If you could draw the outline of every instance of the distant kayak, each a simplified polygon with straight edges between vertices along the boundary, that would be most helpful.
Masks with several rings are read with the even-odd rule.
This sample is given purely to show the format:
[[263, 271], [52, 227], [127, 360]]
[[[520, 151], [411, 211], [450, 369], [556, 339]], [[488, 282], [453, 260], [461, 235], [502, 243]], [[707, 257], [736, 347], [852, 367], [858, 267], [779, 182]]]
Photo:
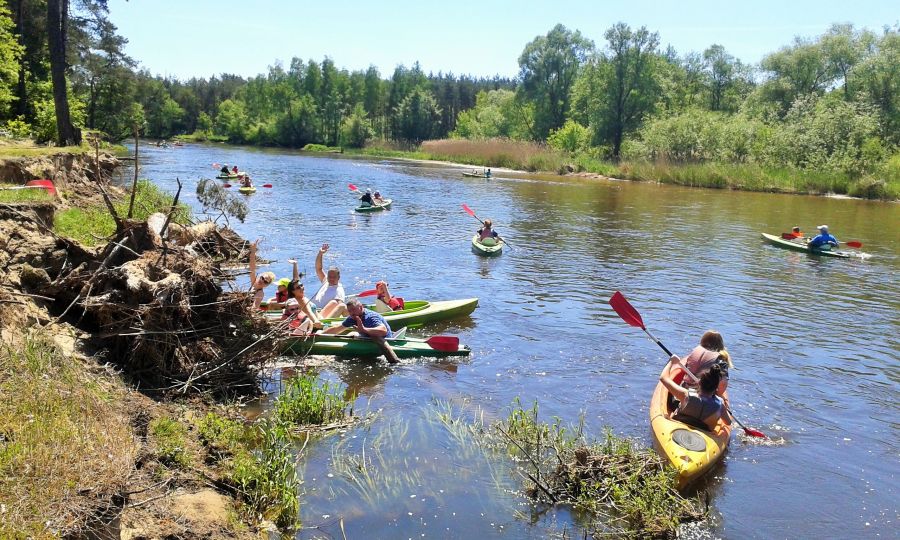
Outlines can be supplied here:
[[382, 203], [368, 206], [360, 206], [355, 208], [356, 212], [364, 213], [382, 211], [390, 208], [392, 203], [392, 199], [384, 199]]
[[466, 177], [486, 178], [490, 178], [492, 177], [482, 173], [479, 173], [463, 172], [462, 175]]
[[225, 174], [220, 173], [214, 178], [218, 179], [222, 179], [224, 180], [231, 179], [236, 179], [240, 176], [243, 176], [247, 174], [246, 172], [242, 171], [240, 172], [235, 174], [231, 173]]
[[238, 191], [245, 194], [251, 194], [256, 192], [258, 190], [254, 187], [241, 187], [237, 189], [239, 190]]
[[764, 240], [771, 244], [779, 247], [796, 251], [805, 252], [814, 255], [842, 258], [849, 258], [854, 256], [854, 253], [845, 251], [822, 249], [810, 249], [805, 240], [801, 240], [797, 241], [784, 239], [777, 236], [765, 233], [760, 233]]
[[472, 250], [477, 254], [483, 256], [495, 256], [501, 253], [504, 243], [502, 240], [496, 240], [492, 238], [488, 238], [482, 241], [479, 241], [479, 235], [475, 234], [472, 239]]

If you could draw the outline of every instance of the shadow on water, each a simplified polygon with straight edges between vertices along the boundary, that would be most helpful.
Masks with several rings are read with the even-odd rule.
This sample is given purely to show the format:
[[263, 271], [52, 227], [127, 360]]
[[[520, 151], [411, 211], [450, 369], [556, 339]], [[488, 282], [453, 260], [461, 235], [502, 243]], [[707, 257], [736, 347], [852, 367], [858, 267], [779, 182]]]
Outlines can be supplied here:
[[[725, 463], [703, 482], [716, 517], [703, 534], [724, 537], [783, 537], [787, 530], [806, 537], [892, 536], [897, 516], [900, 391], [900, 285], [900, 204], [698, 189], [614, 181], [553, 177], [537, 181], [524, 175], [501, 175], [490, 182], [460, 177], [459, 169], [441, 165], [326, 157], [284, 151], [191, 145], [176, 149], [147, 149], [143, 173], [169, 190], [177, 175], [188, 183], [182, 198], [196, 207], [193, 188], [199, 176], [211, 176], [210, 162], [236, 163], [273, 187], [246, 198], [251, 216], [236, 228], [244, 237], [263, 237], [262, 256], [274, 261], [268, 268], [280, 276], [290, 275], [287, 259], [295, 256], [311, 272], [318, 245], [331, 243], [325, 265], [339, 265], [348, 292], [367, 290], [378, 279], [388, 279], [393, 293], [408, 299], [479, 298], [479, 308], [468, 318], [425, 326], [415, 332], [456, 334], [474, 350], [469, 360], [444, 364], [418, 361], [395, 365], [323, 362], [315, 368], [322, 378], [342, 382], [380, 416], [372, 423], [314, 443], [302, 465], [305, 481], [302, 516], [306, 524], [324, 523], [331, 532], [339, 515], [349, 537], [413, 537], [542, 538], [573, 530], [574, 518], [564, 510], [541, 511], [525, 504], [518, 475], [461, 447], [446, 430], [428, 421], [432, 399], [463, 401], [492, 418], [503, 417], [512, 400], [539, 401], [542, 417], [575, 421], [584, 410], [586, 432], [601, 435], [603, 426], [649, 443], [646, 409], [665, 357], [640, 331], [624, 324], [606, 304], [612, 292], [620, 289], [639, 310], [649, 329], [677, 354], [686, 354], [709, 327], [722, 332], [736, 365], [729, 389], [735, 413], [749, 426], [784, 435], [791, 444], [769, 447], [733, 441]], [[840, 240], [861, 240], [872, 259], [828, 259], [778, 249], [762, 242], [760, 232], [780, 233], [797, 224], [808, 232], [825, 222]], [[363, 449], [387, 487], [369, 503], [333, 470], [335, 455], [361, 456]], [[470, 240], [478, 224], [460, 208], [466, 202], [482, 218], [489, 217], [516, 248], [489, 260], [472, 254]], [[346, 183], [375, 188], [394, 200], [392, 211], [358, 215]]]

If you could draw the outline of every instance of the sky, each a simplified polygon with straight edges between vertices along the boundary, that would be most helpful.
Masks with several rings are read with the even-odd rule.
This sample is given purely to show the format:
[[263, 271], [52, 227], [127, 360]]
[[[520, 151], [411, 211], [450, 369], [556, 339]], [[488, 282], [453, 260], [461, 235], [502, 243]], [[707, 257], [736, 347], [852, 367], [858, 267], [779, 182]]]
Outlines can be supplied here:
[[362, 70], [373, 64], [386, 79], [398, 64], [409, 66], [418, 61], [425, 72], [515, 77], [518, 72], [518, 58], [527, 43], [560, 23], [602, 46], [604, 31], [618, 21], [659, 33], [662, 49], [671, 44], [680, 55], [719, 44], [744, 63], [756, 64], [766, 55], [790, 44], [795, 36], [813, 38], [825, 32], [832, 23], [846, 23], [876, 31], [900, 21], [900, 4], [895, 0], [766, 0], [734, 1], [568, 0], [542, 1], [472, 0], [325, 1], [251, 0], [109, 0], [110, 18], [129, 42], [125, 51], [153, 74], [184, 79], [230, 73], [248, 77], [263, 73], [279, 60], [286, 69], [293, 57], [320, 61], [329, 56], [339, 69]]

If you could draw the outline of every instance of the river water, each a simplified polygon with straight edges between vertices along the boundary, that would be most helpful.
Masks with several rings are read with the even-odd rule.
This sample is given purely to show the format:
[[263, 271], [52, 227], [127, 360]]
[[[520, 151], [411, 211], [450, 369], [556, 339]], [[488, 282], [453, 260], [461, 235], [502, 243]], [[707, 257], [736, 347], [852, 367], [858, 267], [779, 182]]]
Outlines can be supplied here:
[[[406, 360], [398, 366], [321, 360], [318, 374], [359, 394], [355, 411], [376, 413], [373, 420], [342, 433], [311, 440], [299, 468], [304, 480], [300, 538], [341, 537], [341, 523], [349, 538], [510, 538], [581, 537], [578, 517], [566, 510], [534, 507], [520, 494], [521, 478], [500, 460], [491, 459], [435, 419], [450, 403], [456, 414], [481, 416], [486, 422], [505, 417], [516, 397], [527, 407], [537, 400], [542, 420], [575, 423], [583, 412], [587, 433], [599, 438], [605, 426], [650, 445], [647, 405], [666, 357], [640, 330], [625, 325], [606, 303], [613, 292], [620, 289], [640, 312], [648, 329], [676, 353], [687, 354], [707, 328], [722, 331], [735, 364], [729, 389], [735, 414], [746, 424], [785, 441], [780, 445], [759, 445], [735, 436], [724, 462], [699, 488], [709, 491], [712, 518], [687, 536], [736, 538], [897, 537], [900, 502], [897, 477], [900, 472], [900, 286], [900, 205], [895, 203], [687, 188], [626, 182], [499, 173], [491, 180], [462, 177], [457, 167], [390, 160], [369, 160], [221, 146], [188, 145], [171, 149], [142, 148], [142, 175], [173, 192], [176, 176], [186, 183], [182, 199], [197, 207], [194, 191], [198, 178], [215, 176], [212, 162], [228, 162], [253, 173], [255, 184], [272, 183], [246, 199], [251, 212], [245, 224], [232, 223], [245, 238], [261, 238], [261, 252], [279, 277], [289, 276], [289, 257], [313, 274], [318, 245], [331, 243], [325, 265], [339, 265], [348, 292], [370, 289], [376, 280], [388, 279], [393, 293], [409, 299], [480, 298], [473, 316], [423, 328], [422, 332], [455, 334], [474, 351], [465, 361]], [[759, 232], [781, 233], [798, 224], [808, 233], [824, 222], [841, 241], [859, 240], [871, 258], [845, 260], [813, 257], [763, 244]], [[479, 224], [460, 208], [465, 202], [482, 218], [490, 217], [513, 248], [491, 260], [471, 253], [469, 239]], [[372, 215], [356, 215], [348, 184], [375, 188], [394, 201], [393, 210]], [[347, 456], [363, 456], [368, 474], [357, 484], [346, 475]]]

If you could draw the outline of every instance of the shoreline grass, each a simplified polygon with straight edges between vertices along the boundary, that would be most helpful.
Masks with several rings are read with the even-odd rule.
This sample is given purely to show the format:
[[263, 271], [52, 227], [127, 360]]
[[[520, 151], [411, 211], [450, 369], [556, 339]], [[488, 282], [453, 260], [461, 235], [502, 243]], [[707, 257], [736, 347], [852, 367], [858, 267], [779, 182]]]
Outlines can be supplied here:
[[705, 163], [657, 163], [624, 161], [617, 164], [582, 154], [570, 155], [536, 143], [498, 139], [479, 141], [445, 139], [424, 142], [417, 150], [406, 150], [375, 145], [362, 149], [344, 149], [347, 155], [451, 162], [460, 164], [556, 174], [589, 173], [625, 180], [665, 183], [693, 187], [779, 193], [823, 195], [833, 193], [869, 199], [895, 201], [900, 199], [900, 165], [893, 164], [876, 173], [855, 179], [839, 172], [767, 167], [751, 164]]
[[[86, 208], [70, 208], [57, 213], [54, 219], [54, 230], [59, 234], [76, 240], [89, 247], [100, 245], [115, 233], [116, 225], [105, 204]], [[138, 181], [133, 215], [133, 219], [144, 220], [155, 212], [168, 213], [171, 207], [172, 196], [147, 179]], [[173, 223], [186, 224], [190, 222], [190, 209], [184, 203], [180, 203], [173, 217]], [[126, 194], [122, 199], [114, 202], [117, 211], [121, 217], [126, 216], [130, 197]]]
[[61, 536], [79, 530], [122, 489], [137, 453], [137, 448], [128, 419], [122, 414], [121, 393], [91, 373], [75, 359], [66, 356], [48, 339], [27, 334], [21, 346], [3, 345], [0, 349], [0, 392], [5, 398], [0, 401], [0, 506], [4, 510], [0, 522], [0, 537], [38, 537]]

